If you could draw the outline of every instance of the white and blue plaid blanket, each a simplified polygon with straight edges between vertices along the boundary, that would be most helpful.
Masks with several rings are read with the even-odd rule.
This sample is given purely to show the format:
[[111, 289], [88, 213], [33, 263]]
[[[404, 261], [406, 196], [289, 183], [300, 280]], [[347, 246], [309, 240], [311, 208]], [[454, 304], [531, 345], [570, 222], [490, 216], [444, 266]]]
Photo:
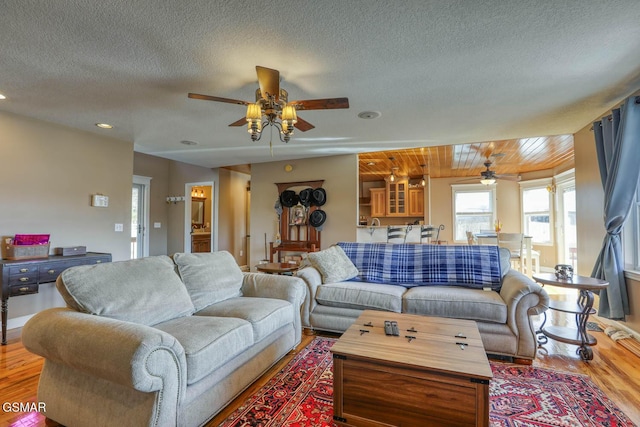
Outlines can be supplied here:
[[356, 281], [396, 285], [408, 287], [431, 285], [453, 285], [481, 289], [489, 287], [493, 290], [499, 291], [501, 286], [501, 272], [498, 246], [468, 245], [455, 245], [403, 244], [338, 242], [338, 244], [358, 269], [360, 274], [351, 280]]

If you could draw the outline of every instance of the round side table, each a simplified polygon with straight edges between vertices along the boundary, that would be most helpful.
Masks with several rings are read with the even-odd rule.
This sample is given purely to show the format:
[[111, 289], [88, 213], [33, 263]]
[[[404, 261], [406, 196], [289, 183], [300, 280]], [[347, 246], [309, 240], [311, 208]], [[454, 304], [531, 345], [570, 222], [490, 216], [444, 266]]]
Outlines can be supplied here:
[[577, 352], [583, 361], [593, 360], [593, 352], [591, 347], [597, 344], [596, 338], [586, 332], [587, 322], [590, 314], [596, 313], [593, 308], [594, 296], [592, 291], [598, 291], [608, 287], [608, 282], [594, 278], [575, 275], [570, 279], [558, 279], [554, 273], [539, 273], [532, 276], [534, 280], [542, 285], [546, 285], [579, 290], [579, 296], [576, 302], [559, 301], [551, 299], [549, 305], [549, 309], [575, 315], [576, 321], [576, 328], [549, 325], [545, 326], [547, 318], [546, 312], [540, 328], [537, 332], [539, 335], [538, 342], [542, 344], [546, 343], [548, 338], [561, 342], [579, 346]]
[[260, 264], [256, 265], [256, 269], [261, 272], [271, 274], [291, 274], [299, 269], [299, 267], [297, 264], [283, 263], [266, 263], [264, 264]]

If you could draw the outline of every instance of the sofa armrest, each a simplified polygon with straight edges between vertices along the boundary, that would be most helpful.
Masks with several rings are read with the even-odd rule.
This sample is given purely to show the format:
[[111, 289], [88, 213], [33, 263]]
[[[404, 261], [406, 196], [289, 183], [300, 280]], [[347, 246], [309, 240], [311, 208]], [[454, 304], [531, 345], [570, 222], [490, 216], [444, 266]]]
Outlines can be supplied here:
[[22, 332], [22, 342], [27, 350], [57, 364], [65, 365], [93, 376], [108, 380], [144, 392], [153, 392], [160, 391], [168, 396], [174, 395], [178, 397], [176, 405], [181, 402], [186, 390], [186, 360], [183, 348], [175, 338], [168, 334], [152, 327], [79, 312], [66, 308], [52, 308], [40, 312], [33, 316], [25, 325]]
[[296, 343], [300, 343], [302, 326], [301, 323], [300, 308], [305, 300], [306, 288], [303, 281], [297, 277], [280, 275], [273, 275], [261, 273], [245, 272], [241, 291], [243, 296], [250, 297], [256, 297], [280, 299], [288, 301], [294, 306], [294, 326], [296, 330]]
[[303, 327], [312, 328], [310, 320], [310, 315], [317, 304], [315, 298], [317, 289], [322, 283], [322, 277], [319, 271], [315, 268], [311, 266], [308, 266], [297, 271], [296, 275], [302, 279], [305, 282], [307, 289], [305, 300], [302, 309], [302, 321]]
[[518, 338], [518, 354], [529, 354], [532, 358], [535, 357], [537, 339], [536, 339], [531, 316], [540, 314], [546, 311], [549, 305], [549, 297], [546, 291], [537, 283], [527, 276], [513, 269], [507, 272], [504, 277], [500, 295], [507, 305], [507, 324], [509, 327]]

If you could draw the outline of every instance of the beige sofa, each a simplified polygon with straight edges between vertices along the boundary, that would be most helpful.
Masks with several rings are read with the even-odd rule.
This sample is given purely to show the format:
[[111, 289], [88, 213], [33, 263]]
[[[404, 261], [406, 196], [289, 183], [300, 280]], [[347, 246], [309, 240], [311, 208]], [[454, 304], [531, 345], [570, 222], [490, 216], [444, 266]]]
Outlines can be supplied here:
[[[543, 313], [548, 308], [549, 296], [543, 288], [528, 277], [510, 267], [510, 252], [504, 248], [485, 247], [491, 258], [479, 258], [474, 272], [486, 276], [487, 283], [474, 282], [473, 274], [456, 276], [455, 270], [474, 271], [465, 264], [481, 247], [458, 247], [431, 245], [410, 245], [340, 243], [325, 250], [307, 255], [307, 266], [299, 270], [296, 274], [305, 281], [308, 290], [302, 312], [303, 328], [343, 333], [365, 309], [389, 311], [389, 320], [393, 320], [393, 312], [476, 320], [487, 353], [517, 359], [532, 360], [536, 357], [537, 340], [533, 324], [533, 316]], [[441, 264], [446, 264], [452, 271], [440, 273], [446, 283], [429, 283], [427, 277], [435, 277], [439, 267], [433, 267], [439, 255]], [[372, 283], [366, 278], [376, 277], [370, 270], [379, 269], [378, 276], [385, 279]], [[455, 260], [446, 258], [455, 251], [459, 252]], [[406, 259], [415, 259], [413, 265], [406, 264]], [[494, 276], [485, 274], [493, 268]], [[406, 274], [409, 267], [416, 270]]]
[[22, 338], [26, 349], [45, 358], [38, 391], [38, 400], [45, 403], [47, 417], [66, 426], [201, 426], [301, 341], [300, 309], [305, 293], [305, 285], [300, 278], [241, 272], [232, 256], [226, 252], [196, 254], [175, 254], [173, 259], [163, 256], [67, 269], [58, 279], [57, 286], [69, 307], [44, 310], [28, 321], [23, 330]]

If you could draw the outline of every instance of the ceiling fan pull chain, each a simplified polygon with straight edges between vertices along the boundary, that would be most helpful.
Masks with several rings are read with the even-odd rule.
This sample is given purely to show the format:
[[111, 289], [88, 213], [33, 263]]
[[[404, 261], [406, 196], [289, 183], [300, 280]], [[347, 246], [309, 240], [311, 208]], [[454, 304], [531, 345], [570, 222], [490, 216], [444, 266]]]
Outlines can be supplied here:
[[273, 149], [272, 142], [273, 130], [273, 126], [270, 126], [270, 143], [269, 141], [270, 147], [270, 154], [272, 158], [273, 156]]

